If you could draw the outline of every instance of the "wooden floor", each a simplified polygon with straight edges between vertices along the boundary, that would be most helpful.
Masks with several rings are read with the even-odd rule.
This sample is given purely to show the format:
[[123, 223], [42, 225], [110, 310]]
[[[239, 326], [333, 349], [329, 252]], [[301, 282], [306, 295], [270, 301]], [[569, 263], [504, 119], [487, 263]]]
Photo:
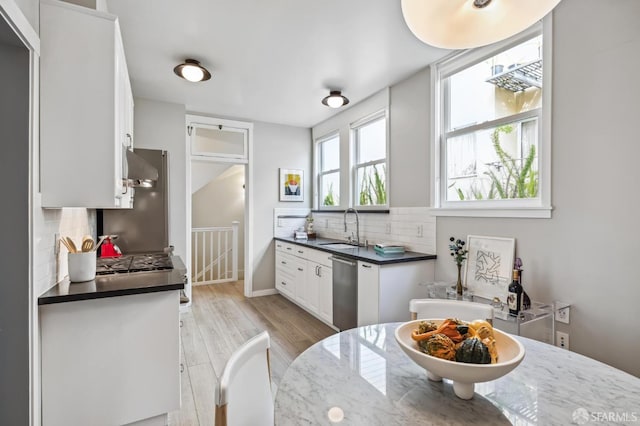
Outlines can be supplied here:
[[214, 387], [225, 364], [232, 352], [244, 342], [263, 330], [267, 330], [271, 338], [271, 366], [274, 392], [288, 366], [297, 356], [314, 343], [334, 333], [332, 329], [280, 295], [249, 298], [243, 297], [243, 281], [193, 287], [191, 312], [181, 314], [181, 356], [184, 367], [181, 378], [182, 402], [181, 410], [169, 414], [169, 425], [213, 425], [214, 413]]

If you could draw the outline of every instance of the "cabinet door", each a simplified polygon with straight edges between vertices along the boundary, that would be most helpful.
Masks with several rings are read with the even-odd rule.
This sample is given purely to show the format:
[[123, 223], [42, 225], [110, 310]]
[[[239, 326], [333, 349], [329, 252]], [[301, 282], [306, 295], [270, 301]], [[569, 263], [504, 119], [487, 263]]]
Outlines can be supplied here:
[[320, 317], [330, 324], [333, 324], [333, 303], [332, 272], [332, 268], [322, 265], [318, 265], [318, 313]]
[[358, 261], [358, 311], [357, 315], [358, 321], [358, 326], [375, 324], [379, 323], [379, 266], [374, 264]]
[[306, 274], [307, 266], [307, 262], [301, 259], [297, 258], [293, 258], [294, 273], [295, 285], [295, 298], [298, 303], [304, 307], [308, 307], [308, 301], [307, 278]]
[[321, 266], [314, 262], [308, 260], [307, 265], [307, 273], [305, 287], [306, 292], [305, 296], [306, 306], [308, 310], [315, 314], [319, 314], [319, 292], [321, 276], [320, 271]]
[[42, 207], [66, 207], [107, 208], [130, 207], [127, 202], [123, 203], [123, 150], [121, 129], [125, 126], [121, 115], [123, 106], [122, 93], [127, 82], [123, 78], [128, 79], [116, 16], [58, 1], [42, 1], [40, 5], [40, 39], [41, 43], [40, 72], [40, 159]]

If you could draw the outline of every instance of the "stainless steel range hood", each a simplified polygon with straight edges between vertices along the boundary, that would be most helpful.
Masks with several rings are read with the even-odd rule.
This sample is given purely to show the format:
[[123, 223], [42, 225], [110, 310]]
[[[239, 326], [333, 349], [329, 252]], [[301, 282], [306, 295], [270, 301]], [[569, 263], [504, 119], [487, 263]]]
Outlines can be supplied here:
[[135, 153], [134, 151], [127, 149], [126, 153], [127, 163], [127, 175], [126, 177], [130, 182], [132, 186], [153, 187], [157, 181], [159, 175], [157, 169], [143, 158]]

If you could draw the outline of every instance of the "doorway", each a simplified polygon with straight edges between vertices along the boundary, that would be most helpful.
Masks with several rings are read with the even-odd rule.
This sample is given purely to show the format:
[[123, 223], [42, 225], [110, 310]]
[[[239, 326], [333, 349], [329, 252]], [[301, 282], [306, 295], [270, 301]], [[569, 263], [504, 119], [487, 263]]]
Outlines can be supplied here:
[[[213, 227], [227, 227], [236, 222], [239, 240], [235, 251], [238, 255], [238, 278], [244, 279], [244, 296], [251, 296], [252, 282], [252, 256], [251, 231], [252, 219], [251, 188], [252, 166], [250, 160], [252, 150], [253, 124], [250, 123], [189, 114], [186, 118], [187, 128], [187, 150], [188, 166], [187, 193], [189, 197], [187, 204], [187, 263], [191, 268], [191, 274], [207, 275], [214, 280], [220, 278], [219, 273], [228, 257], [222, 256], [223, 250], [206, 264], [202, 270], [196, 272], [197, 261], [201, 265], [205, 264], [203, 254], [195, 250], [194, 239], [203, 237], [192, 237], [194, 228]], [[220, 238], [206, 243], [210, 254], [219, 244]], [[222, 276], [223, 280], [229, 275], [225, 272]]]

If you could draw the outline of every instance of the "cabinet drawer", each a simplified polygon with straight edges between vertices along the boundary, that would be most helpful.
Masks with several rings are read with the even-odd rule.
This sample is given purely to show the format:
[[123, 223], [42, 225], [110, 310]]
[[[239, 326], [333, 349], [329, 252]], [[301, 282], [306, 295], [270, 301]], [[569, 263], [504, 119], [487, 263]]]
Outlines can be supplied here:
[[292, 256], [288, 254], [283, 252], [276, 253], [276, 269], [292, 270], [295, 266], [295, 262], [298, 260]]
[[276, 241], [276, 251], [293, 255], [299, 255], [296, 250], [302, 246], [300, 246], [290, 243], [280, 241]]

